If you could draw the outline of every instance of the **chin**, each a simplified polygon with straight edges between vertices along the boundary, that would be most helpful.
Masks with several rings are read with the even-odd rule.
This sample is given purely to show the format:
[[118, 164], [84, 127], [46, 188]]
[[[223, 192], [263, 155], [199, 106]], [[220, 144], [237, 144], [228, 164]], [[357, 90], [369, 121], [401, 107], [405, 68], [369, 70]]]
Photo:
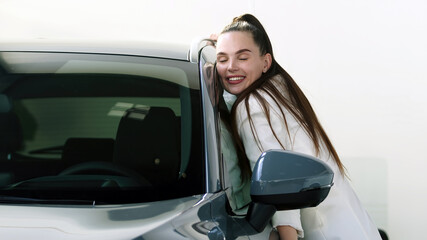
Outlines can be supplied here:
[[238, 95], [243, 91], [236, 89], [226, 89], [226, 91], [234, 95]]

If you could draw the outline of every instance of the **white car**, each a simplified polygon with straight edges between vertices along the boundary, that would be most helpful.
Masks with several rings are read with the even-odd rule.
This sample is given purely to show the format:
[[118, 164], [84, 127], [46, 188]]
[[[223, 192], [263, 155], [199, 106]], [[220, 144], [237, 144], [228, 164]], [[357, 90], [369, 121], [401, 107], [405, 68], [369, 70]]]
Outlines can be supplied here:
[[280, 150], [264, 152], [260, 157], [251, 181], [251, 203], [243, 214], [236, 214], [231, 210], [227, 195], [230, 190], [230, 181], [221, 152], [218, 111], [214, 98], [213, 66], [216, 59], [214, 48], [201, 41], [188, 46], [124, 43], [110, 44], [48, 43], [0, 43], [0, 239], [91, 239], [134, 239], [268, 239], [272, 230], [269, 221], [276, 209], [291, 209], [316, 206], [326, 197], [332, 184], [333, 174], [328, 167], [314, 158]]

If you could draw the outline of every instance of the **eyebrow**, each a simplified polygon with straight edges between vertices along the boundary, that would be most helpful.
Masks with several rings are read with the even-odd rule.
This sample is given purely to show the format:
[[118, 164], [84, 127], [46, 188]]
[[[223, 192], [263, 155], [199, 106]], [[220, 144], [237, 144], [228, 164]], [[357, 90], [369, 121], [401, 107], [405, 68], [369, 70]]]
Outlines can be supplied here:
[[[236, 54], [240, 54], [244, 52], [253, 52], [251, 50], [247, 49], [241, 49], [237, 51]], [[216, 54], [218, 55], [227, 55], [227, 54], [223, 52], [219, 52], [219, 53]]]

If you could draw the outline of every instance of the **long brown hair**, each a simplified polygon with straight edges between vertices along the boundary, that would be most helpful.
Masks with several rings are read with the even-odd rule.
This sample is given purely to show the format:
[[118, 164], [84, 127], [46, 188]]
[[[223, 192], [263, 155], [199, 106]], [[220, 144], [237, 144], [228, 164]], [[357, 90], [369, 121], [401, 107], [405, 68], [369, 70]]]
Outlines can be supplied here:
[[[279, 106], [284, 106], [293, 116], [299, 123], [307, 133], [313, 142], [317, 154], [319, 154], [323, 144], [336, 163], [341, 173], [345, 176], [345, 169], [336, 151], [326, 133], [320, 123], [309, 101], [293, 79], [277, 62], [274, 57], [271, 42], [264, 28], [257, 18], [249, 14], [244, 15], [234, 18], [231, 24], [227, 25], [220, 34], [234, 31], [247, 32], [251, 34], [256, 45], [259, 47], [261, 55], [271, 54], [272, 60], [271, 66], [267, 72], [262, 74], [260, 78], [254, 82], [238, 96], [231, 110], [230, 116], [231, 130], [238, 149], [239, 161], [239, 165], [242, 171], [244, 179], [249, 179], [251, 172], [250, 165], [245, 153], [243, 144], [239, 136], [236, 121], [236, 108], [242, 101], [245, 106], [254, 138], [259, 141], [250, 113], [249, 98], [251, 96], [256, 98], [262, 107], [273, 134], [284, 150], [285, 149], [279, 138], [272, 127], [271, 121], [269, 115], [270, 110], [269, 105], [263, 97], [262, 93], [269, 95], [275, 102]], [[281, 112], [286, 128], [287, 124], [284, 112], [281, 109]], [[285, 88], [286, 94], [281, 93]], [[272, 81], [273, 77], [279, 81]], [[278, 82], [283, 86], [276, 86]], [[260, 150], [263, 151], [262, 146], [259, 145]], [[281, 76], [278, 79], [277, 75]]]

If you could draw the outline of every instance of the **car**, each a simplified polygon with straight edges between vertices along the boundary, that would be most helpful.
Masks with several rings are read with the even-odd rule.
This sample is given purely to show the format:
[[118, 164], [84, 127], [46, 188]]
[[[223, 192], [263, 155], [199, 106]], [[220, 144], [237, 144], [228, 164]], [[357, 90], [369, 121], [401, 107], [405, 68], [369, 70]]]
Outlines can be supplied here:
[[236, 213], [230, 206], [229, 198], [231, 185], [220, 137], [221, 125], [215, 95], [214, 67], [216, 59], [215, 48], [207, 41], [200, 39], [190, 44], [166, 44], [143, 42], [50, 42], [43, 40], [28, 42], [0, 42], [0, 239], [7, 239], [164, 239], [268, 239], [274, 232], [269, 222], [276, 210], [293, 209], [317, 206], [326, 197], [333, 182], [333, 174], [330, 168], [316, 158], [284, 150], [268, 150], [260, 156], [251, 178], [251, 201], [242, 213]]

